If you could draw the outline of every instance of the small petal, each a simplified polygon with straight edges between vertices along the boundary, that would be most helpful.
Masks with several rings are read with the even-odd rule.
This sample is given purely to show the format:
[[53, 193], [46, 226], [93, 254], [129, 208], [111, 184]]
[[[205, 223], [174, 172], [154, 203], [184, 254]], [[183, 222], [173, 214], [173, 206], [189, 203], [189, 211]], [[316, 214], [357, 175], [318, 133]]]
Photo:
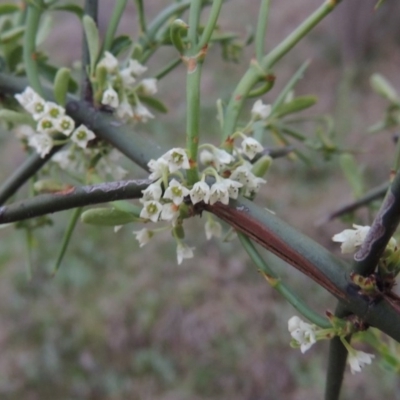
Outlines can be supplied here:
[[148, 201], [143, 204], [143, 209], [141, 210], [140, 217], [142, 218], [151, 220], [153, 222], [157, 222], [159, 217], [162, 210], [162, 205], [157, 201], [155, 201], [151, 200], [153, 201]]
[[138, 76], [142, 74], [147, 71], [148, 68], [139, 63], [136, 59], [131, 59], [133, 60], [129, 60], [128, 67], [133, 75]]
[[144, 79], [141, 81], [140, 88], [141, 93], [146, 96], [151, 96], [157, 93], [157, 79], [151, 78], [147, 78], [149, 79]]
[[117, 117], [121, 119], [132, 118], [134, 114], [133, 115], [133, 111], [132, 107], [129, 102], [125, 99], [119, 104], [119, 105], [116, 110], [116, 113]]
[[97, 65], [103, 67], [107, 70], [108, 73], [114, 73], [118, 66], [118, 61], [116, 57], [111, 53], [107, 51], [104, 54], [104, 56]]
[[75, 127], [75, 123], [73, 119], [66, 115], [62, 116], [56, 120], [55, 125], [56, 130], [62, 133], [67, 136], [70, 136]]
[[170, 221], [175, 222], [179, 216], [179, 206], [178, 206], [173, 203], [167, 203], [162, 206], [161, 217], [161, 219], [165, 221]]
[[190, 197], [193, 204], [195, 204], [202, 201], [207, 204], [209, 202], [210, 194], [210, 188], [206, 182], [200, 181], [195, 183], [193, 187], [190, 191]]
[[333, 236], [332, 239], [333, 241], [342, 243], [341, 247], [341, 251], [343, 254], [352, 253], [356, 251], [357, 247], [361, 246], [367, 235], [370, 229], [370, 226], [361, 226], [353, 224], [354, 229], [347, 229]]
[[133, 117], [136, 121], [146, 123], [149, 119], [153, 119], [155, 117], [154, 116], [146, 107], [141, 104], [137, 104], [133, 109]]
[[40, 156], [42, 158], [43, 158], [49, 153], [53, 146], [53, 142], [51, 137], [44, 133], [40, 133], [42, 134], [36, 134], [30, 137], [28, 141], [28, 145], [31, 147], [35, 148], [35, 149]]
[[27, 106], [35, 101], [41, 100], [41, 101], [45, 102], [32, 88], [28, 86], [22, 93], [18, 94], [15, 95], [15, 97], [20, 104], [20, 105], [26, 109]]
[[216, 182], [211, 186], [210, 193], [210, 204], [212, 205], [219, 201], [224, 204], [227, 205], [229, 202], [229, 194], [228, 189], [224, 183], [225, 182]]
[[248, 137], [242, 141], [241, 146], [244, 154], [251, 160], [259, 153], [263, 151], [263, 147], [258, 141], [253, 138], [249, 137]]
[[256, 120], [260, 120], [267, 119], [271, 112], [271, 107], [270, 105], [266, 105], [262, 103], [262, 100], [258, 99], [254, 104], [252, 108], [251, 113], [254, 119]]
[[190, 247], [183, 243], [179, 242], [177, 246], [177, 258], [178, 264], [181, 264], [183, 260], [184, 259], [193, 258], [193, 253], [194, 247]]
[[166, 160], [164, 158], [160, 157], [159, 159], [155, 160], [150, 160], [147, 164], [151, 172], [150, 176], [149, 174], [149, 179], [152, 180], [156, 180], [162, 177], [164, 173], [168, 173], [169, 172], [168, 168], [168, 164]]
[[177, 180], [173, 179], [172, 179], [169, 185], [164, 194], [163, 198], [172, 200], [174, 204], [178, 206], [179, 205], [183, 202], [184, 197], [185, 197], [190, 194], [189, 193], [189, 189], [188, 189], [180, 184]]
[[103, 93], [102, 99], [101, 102], [104, 105], [108, 105], [113, 108], [117, 108], [119, 105], [119, 101], [118, 94], [110, 85]]
[[240, 189], [243, 185], [243, 184], [234, 180], [230, 179], [225, 179], [223, 182], [227, 189], [228, 189], [229, 197], [235, 199], [237, 199], [239, 194], [239, 187]]
[[183, 169], [189, 169], [190, 167], [188, 158], [185, 150], [181, 148], [174, 148], [170, 150], [167, 153], [162, 156], [167, 162], [170, 173], [173, 173], [182, 168]]
[[53, 102], [46, 102], [45, 105], [45, 111], [44, 109], [46, 116], [56, 120], [64, 115], [65, 115], [65, 109], [57, 104]]
[[71, 140], [75, 143], [80, 147], [82, 148], [86, 148], [89, 141], [95, 138], [95, 134], [84, 125], [83, 124], [76, 128], [71, 137]]
[[372, 360], [375, 356], [375, 355], [359, 351], [353, 349], [353, 351], [350, 351], [349, 354], [348, 361], [350, 365], [352, 375], [356, 372], [361, 372], [361, 370], [364, 366], [366, 364], [371, 364]]
[[57, 129], [56, 125], [58, 121], [48, 116], [44, 116], [38, 121], [36, 129], [39, 133], [44, 133], [49, 134], [54, 133]]
[[145, 228], [142, 229], [138, 231], [134, 231], [132, 232], [136, 235], [136, 239], [139, 243], [140, 247], [142, 247], [146, 245], [154, 235], [154, 232]]
[[162, 194], [162, 190], [160, 184], [161, 183], [152, 183], [144, 190], [142, 190], [143, 196], [140, 200], [143, 203], [148, 201], [153, 200], [157, 201], [160, 200]]

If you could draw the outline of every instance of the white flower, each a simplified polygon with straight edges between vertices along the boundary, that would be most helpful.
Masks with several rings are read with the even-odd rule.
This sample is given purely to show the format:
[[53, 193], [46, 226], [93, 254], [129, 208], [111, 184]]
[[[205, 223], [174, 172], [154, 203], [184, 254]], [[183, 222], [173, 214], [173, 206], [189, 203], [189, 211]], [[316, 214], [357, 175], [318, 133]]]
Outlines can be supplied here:
[[136, 239], [139, 243], [140, 247], [142, 247], [147, 244], [154, 235], [154, 232], [145, 228], [142, 229], [138, 231], [134, 231], [132, 232], [136, 235]]
[[49, 153], [53, 146], [53, 142], [51, 137], [44, 133], [40, 133], [42, 134], [36, 134], [30, 137], [29, 136], [28, 145], [31, 147], [35, 148], [35, 149], [40, 156], [42, 158], [43, 158]]
[[370, 364], [375, 356], [375, 355], [352, 349], [349, 353], [348, 361], [350, 365], [352, 375], [356, 372], [361, 372], [362, 366], [363, 368], [365, 364]]
[[255, 120], [264, 119], [268, 118], [271, 112], [271, 106], [262, 103], [262, 100], [258, 99], [254, 104], [251, 111], [252, 116]]
[[211, 152], [207, 150], [201, 150], [199, 158], [201, 163], [205, 165], [208, 165], [214, 162], [214, 154]]
[[62, 116], [56, 120], [55, 125], [56, 130], [62, 133], [67, 136], [71, 134], [75, 127], [75, 123], [73, 119], [66, 115]]
[[137, 121], [145, 123], [149, 120], [147, 119], [152, 119], [155, 117], [154, 116], [146, 107], [139, 103], [133, 109], [133, 118]]
[[230, 154], [224, 150], [216, 148], [212, 148], [212, 152], [205, 150], [201, 151], [200, 156], [200, 161], [201, 163], [206, 165], [210, 165], [210, 164], [214, 166], [217, 171], [221, 168], [221, 164], [227, 165], [234, 161], [234, 157]]
[[136, 60], [130, 60], [127, 67], [121, 70], [120, 72], [120, 76], [123, 82], [124, 86], [128, 87], [133, 85], [136, 81], [135, 77], [139, 76], [147, 70], [147, 67], [146, 67], [142, 65]]
[[60, 168], [65, 170], [66, 169], [72, 165], [70, 164], [74, 162], [73, 158], [72, 160], [73, 156], [70, 151], [71, 150], [61, 150], [63, 151], [58, 151], [52, 158], [51, 160], [59, 165]]
[[216, 148], [213, 151], [215, 157], [218, 162], [222, 164], [229, 164], [234, 161], [234, 157], [230, 154], [224, 150]]
[[103, 58], [102, 58], [98, 64], [98, 67], [104, 67], [107, 71], [109, 73], [114, 73], [118, 66], [118, 61], [116, 57], [111, 53], [107, 51], [106, 51]]
[[200, 181], [195, 183], [193, 187], [190, 191], [190, 197], [193, 204], [195, 204], [202, 201], [207, 204], [209, 202], [210, 194], [210, 188], [206, 182]]
[[225, 182], [216, 182], [211, 186], [210, 193], [210, 198], [209, 200], [211, 205], [212, 205], [219, 201], [224, 204], [227, 205], [229, 202], [229, 192], [227, 186], [223, 183]]
[[153, 222], [157, 222], [160, 214], [162, 210], [162, 205], [157, 201], [152, 200], [144, 203], [143, 208], [140, 213], [140, 217], [145, 219], [149, 219]]
[[39, 133], [43, 133], [50, 134], [56, 131], [57, 130], [56, 125], [56, 120], [50, 117], [46, 116], [44, 116], [38, 121], [36, 129]]
[[95, 134], [84, 125], [83, 124], [76, 128], [71, 137], [71, 140], [76, 143], [79, 147], [84, 148], [88, 147], [87, 146], [88, 142], [96, 137]]
[[297, 343], [300, 347], [302, 353], [305, 353], [316, 341], [316, 335], [315, 337], [316, 330], [314, 326], [303, 321], [297, 316], [294, 316], [288, 320], [288, 329], [292, 337]]
[[151, 172], [150, 176], [149, 174], [149, 179], [152, 180], [156, 180], [162, 177], [163, 177], [164, 172], [168, 174], [168, 164], [166, 160], [164, 158], [160, 157], [159, 159], [155, 160], [153, 159], [148, 162], [148, 166]]
[[181, 148], [173, 148], [163, 155], [162, 158], [163, 158], [167, 161], [169, 170], [172, 174], [181, 168], [184, 169], [189, 169], [190, 167], [188, 158], [185, 150]]
[[175, 222], [176, 220], [179, 216], [179, 206], [178, 206], [173, 203], [165, 203], [167, 204], [163, 204], [161, 214], [161, 219], [165, 221], [170, 221]]
[[26, 109], [28, 105], [39, 99], [44, 101], [32, 88], [28, 86], [22, 93], [18, 94], [15, 95], [15, 97], [20, 104], [20, 105]]
[[28, 104], [25, 108], [32, 116], [35, 121], [37, 121], [46, 116], [46, 101], [39, 96], [32, 101], [32, 102]]
[[47, 116], [55, 120], [56, 120], [62, 116], [65, 115], [65, 109], [57, 104], [53, 102], [46, 102], [45, 105], [45, 109], [44, 111], [46, 115]]
[[174, 204], [178, 206], [182, 203], [185, 196], [189, 195], [190, 190], [180, 184], [177, 180], [173, 179], [172, 179], [169, 185], [164, 194], [163, 198], [172, 200]]
[[370, 226], [361, 226], [353, 224], [354, 229], [347, 229], [333, 236], [332, 239], [333, 241], [342, 243], [341, 248], [341, 252], [344, 254], [351, 253], [355, 252], [357, 247], [361, 245], [365, 239], [370, 229]]
[[243, 185], [243, 184], [234, 180], [230, 179], [225, 179], [223, 182], [226, 187], [227, 187], [229, 196], [230, 198], [237, 199], [237, 198], [239, 194], [239, 187], [240, 189]]
[[151, 78], [147, 78], [149, 79], [144, 79], [141, 81], [140, 88], [141, 92], [145, 95], [148, 96], [155, 95], [153, 94], [157, 93], [157, 79]]
[[249, 137], [247, 137], [242, 141], [241, 146], [244, 153], [251, 161], [255, 156], [256, 154], [262, 151], [263, 151], [263, 147], [258, 141], [253, 138]]
[[248, 196], [250, 196], [258, 192], [261, 184], [265, 184], [267, 182], [265, 179], [258, 177], [251, 173], [249, 182], [248, 183], [246, 186], [246, 191], [245, 195]]
[[118, 118], [122, 119], [129, 118], [133, 117], [133, 112], [132, 107], [129, 102], [125, 99], [119, 104], [119, 105], [116, 110], [116, 114]]
[[142, 190], [143, 196], [140, 200], [143, 203], [148, 201], [153, 200], [157, 201], [160, 200], [162, 194], [162, 190], [160, 184], [161, 183], [152, 183], [144, 190]]
[[193, 258], [193, 252], [194, 248], [192, 247], [190, 247], [185, 244], [181, 242], [178, 242], [177, 249], [177, 258], [178, 264], [181, 264], [183, 260], [184, 259]]
[[103, 93], [102, 99], [101, 102], [104, 105], [108, 105], [113, 108], [117, 108], [119, 105], [119, 101], [118, 94], [110, 85]]
[[127, 67], [131, 72], [133, 75], [138, 76], [142, 74], [147, 71], [148, 68], [139, 63], [136, 59], [131, 59], [130, 61], [129, 59], [128, 67]]
[[230, 177], [230, 179], [237, 181], [243, 184], [243, 185], [247, 185], [250, 181], [254, 175], [252, 174], [251, 169], [251, 164], [247, 163], [244, 164], [236, 168], [232, 173]]
[[222, 227], [220, 223], [211, 218], [210, 217], [205, 224], [205, 232], [207, 240], [210, 240], [213, 236], [219, 238], [221, 237], [222, 233]]
[[28, 139], [32, 136], [36, 134], [36, 131], [29, 125], [24, 125], [26, 124], [22, 125], [19, 125], [14, 128], [14, 132], [17, 138], [22, 140], [23, 139]]

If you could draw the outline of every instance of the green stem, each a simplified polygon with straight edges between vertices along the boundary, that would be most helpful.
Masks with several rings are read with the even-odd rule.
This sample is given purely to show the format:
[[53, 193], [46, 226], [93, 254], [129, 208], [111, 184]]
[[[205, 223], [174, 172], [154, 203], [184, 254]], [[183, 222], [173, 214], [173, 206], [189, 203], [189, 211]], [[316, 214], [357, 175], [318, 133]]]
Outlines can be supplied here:
[[135, 0], [137, 14], [138, 22], [140, 30], [140, 35], [142, 35], [146, 33], [147, 29], [146, 25], [146, 21], [144, 9], [143, 0]]
[[174, 60], [173, 60], [164, 67], [154, 75], [154, 78], [158, 80], [159, 80], [165, 76], [170, 72], [177, 66], [182, 62], [182, 59], [179, 57]]
[[[81, 82], [81, 88], [80, 95], [81, 99], [85, 100], [91, 103], [93, 100], [93, 92], [91, 83], [90, 78], [88, 75], [88, 71], [90, 67], [90, 54], [88, 45], [85, 33], [83, 31], [82, 43]], [[86, 0], [84, 4], [84, 14], [90, 16], [97, 25], [98, 13], [98, 0]]]
[[151, 181], [147, 180], [133, 180], [129, 181], [106, 182], [100, 184], [77, 187], [59, 193], [41, 195], [18, 202], [12, 204], [8, 206], [0, 207], [0, 224], [8, 222], [13, 222], [36, 217], [51, 213], [89, 205], [109, 202], [118, 200], [133, 199], [142, 197], [142, 191], [148, 187]]
[[197, 48], [199, 50], [209, 42], [216, 25], [222, 5], [222, 4], [224, 0], [214, 0], [210, 12], [207, 23], [204, 30], [202, 34], [198, 45]]
[[187, 131], [186, 135], [186, 145], [189, 156], [189, 162], [191, 163], [191, 167], [187, 172], [188, 185], [191, 185], [198, 181], [198, 175], [197, 158], [199, 138], [200, 103], [200, 84], [202, 63], [196, 61], [197, 65], [195, 70], [191, 72], [188, 68], [187, 75], [187, 85], [186, 89], [187, 97], [187, 120], [186, 127]]
[[[114, 3], [114, 7], [107, 29], [104, 40], [103, 51], [109, 51], [110, 49], [121, 18], [123, 14], [127, 4], [127, 0], [119, 0]], [[141, 1], [136, 1], [139, 2], [141, 3]]]
[[261, 62], [265, 52], [265, 42], [266, 32], [268, 21], [270, 6], [270, 0], [261, 0], [258, 20], [256, 30], [255, 42], [256, 58], [258, 62]]
[[73, 211], [69, 221], [68, 225], [64, 234], [62, 242], [56, 262], [53, 270], [52, 275], [54, 276], [57, 272], [58, 271], [67, 249], [74, 230], [76, 226], [78, 220], [81, 214], [83, 207], [79, 207], [74, 210]]
[[27, 3], [27, 12], [26, 27], [23, 40], [23, 58], [27, 77], [30, 85], [40, 96], [44, 95], [43, 89], [39, 77], [38, 64], [36, 60], [37, 56], [36, 49], [36, 38], [44, 5], [43, 0], [38, 0], [35, 4]]
[[273, 288], [277, 290], [290, 304], [306, 318], [314, 324], [322, 328], [331, 328], [332, 326], [330, 322], [326, 318], [321, 316], [310, 308], [287, 286], [282, 282], [261, 256], [249, 238], [245, 235], [241, 233], [238, 233], [239, 240], [248, 254], [259, 270], [271, 277], [276, 283], [273, 284]]
[[262, 75], [262, 71], [268, 71], [308, 33], [313, 28], [327, 15], [335, 8], [337, 2], [333, 0], [328, 0], [321, 6], [298, 27], [285, 39], [268, 54], [263, 59], [260, 66], [255, 68], [251, 66], [240, 81], [231, 97], [227, 107], [223, 135], [223, 142], [230, 137], [235, 130], [239, 114], [242, 108], [247, 95]]
[[[190, 5], [189, 14], [189, 23], [188, 21], [189, 26], [187, 38], [189, 43], [190, 50], [190, 54], [193, 55], [198, 51], [197, 44], [198, 43], [197, 39], [199, 23], [201, 13], [202, 5], [202, 0], [192, 0]], [[216, 0], [212, 1], [215, 3]]]

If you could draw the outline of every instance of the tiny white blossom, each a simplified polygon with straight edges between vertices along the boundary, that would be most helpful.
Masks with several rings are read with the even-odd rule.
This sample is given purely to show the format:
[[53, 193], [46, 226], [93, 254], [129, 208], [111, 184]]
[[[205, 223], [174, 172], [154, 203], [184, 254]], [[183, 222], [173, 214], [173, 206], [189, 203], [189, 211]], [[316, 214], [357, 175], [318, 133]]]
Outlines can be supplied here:
[[142, 75], [143, 73], [147, 71], [148, 68], [139, 63], [136, 59], [131, 59], [130, 61], [129, 59], [128, 67], [132, 74], [136, 76]]
[[175, 222], [176, 220], [179, 216], [179, 206], [178, 206], [173, 203], [165, 203], [167, 204], [163, 204], [161, 214], [161, 219], [165, 221], [170, 221]]
[[51, 160], [59, 165], [60, 168], [65, 170], [66, 169], [71, 166], [71, 164], [74, 160], [71, 159], [72, 154], [71, 154], [70, 150], [61, 150], [63, 151], [58, 151], [52, 158]]
[[51, 137], [48, 135], [44, 133], [39, 133], [41, 134], [36, 134], [30, 137], [29, 136], [28, 144], [29, 146], [34, 148], [40, 156], [42, 158], [43, 158], [49, 153], [53, 146], [53, 142]]
[[152, 119], [155, 117], [154, 116], [146, 107], [139, 103], [133, 109], [133, 118], [137, 121], [145, 123], [150, 119]]
[[169, 170], [172, 174], [181, 168], [184, 169], [189, 169], [190, 167], [188, 158], [185, 150], [181, 148], [173, 148], [163, 155], [162, 158], [163, 158], [167, 161]]
[[288, 329], [292, 337], [297, 343], [300, 347], [301, 352], [304, 353], [316, 342], [316, 337], [315, 335], [316, 331], [314, 326], [303, 321], [297, 316], [294, 316], [288, 320]]
[[237, 181], [243, 184], [243, 185], [247, 185], [250, 181], [252, 179], [252, 175], [254, 176], [251, 171], [251, 164], [246, 163], [242, 165], [241, 165], [235, 169], [232, 173], [230, 177], [230, 179]]
[[199, 158], [201, 163], [205, 165], [208, 165], [214, 162], [214, 154], [211, 152], [207, 150], [201, 150]]
[[18, 94], [15, 95], [15, 97], [20, 104], [20, 105], [26, 109], [27, 106], [33, 102], [38, 100], [39, 99], [44, 101], [32, 88], [28, 86], [22, 93]]
[[34, 120], [37, 121], [41, 119], [46, 116], [46, 102], [45, 100], [38, 96], [38, 98], [35, 98], [32, 102], [28, 104], [25, 108], [29, 113], [31, 113]]
[[38, 133], [44, 133], [49, 134], [53, 133], [57, 130], [56, 125], [56, 120], [50, 117], [46, 116], [44, 116], [38, 121], [36, 129]]
[[149, 174], [149, 179], [152, 180], [156, 180], [162, 177], [163, 177], [164, 172], [168, 173], [168, 162], [163, 158], [161, 157], [156, 160], [153, 159], [148, 162], [148, 166], [151, 172], [150, 176]]
[[263, 147], [258, 141], [251, 137], [247, 137], [242, 141], [241, 146], [244, 154], [251, 160], [255, 157], [256, 154], [261, 152], [264, 148]]
[[108, 73], [114, 73], [118, 66], [118, 61], [116, 57], [111, 53], [107, 51], [106, 51], [103, 58], [102, 58], [98, 64], [98, 66], [103, 67], [107, 70]]
[[32, 136], [36, 134], [36, 131], [29, 125], [23, 124], [25, 125], [19, 125], [14, 128], [14, 132], [17, 138], [22, 140], [23, 139], [28, 139]]
[[162, 210], [162, 205], [157, 201], [152, 200], [144, 203], [143, 208], [140, 213], [140, 217], [145, 219], [149, 219], [153, 222], [157, 222], [160, 214]]
[[119, 102], [118, 93], [110, 86], [103, 93], [101, 103], [104, 105], [108, 105], [113, 108], [117, 108], [119, 106]]
[[234, 157], [230, 154], [224, 150], [222, 149], [215, 148], [213, 151], [216, 158], [219, 163], [224, 164], [229, 164], [234, 161]]
[[264, 119], [268, 118], [271, 112], [271, 106], [262, 103], [262, 100], [258, 99], [254, 104], [252, 108], [251, 113], [253, 117], [255, 120]]
[[243, 184], [234, 180], [230, 179], [225, 179], [223, 182], [226, 187], [227, 187], [229, 196], [230, 198], [237, 199], [237, 198], [239, 194], [239, 187], [240, 189], [243, 185]]
[[151, 78], [147, 78], [149, 79], [143, 79], [140, 84], [140, 89], [143, 94], [147, 96], [149, 96], [153, 95], [157, 93], [157, 79]]
[[71, 134], [75, 127], [75, 123], [73, 119], [66, 115], [62, 116], [56, 120], [55, 125], [56, 130], [62, 133], [67, 136]]
[[136, 239], [139, 243], [140, 247], [142, 247], [146, 245], [154, 235], [154, 232], [145, 228], [142, 229], [138, 231], [134, 231], [132, 232], [136, 235]]
[[71, 139], [72, 141], [82, 148], [86, 148], [89, 141], [95, 138], [95, 134], [84, 125], [83, 124], [76, 128], [75, 130], [72, 134]]
[[207, 204], [209, 202], [210, 194], [210, 188], [206, 182], [200, 181], [194, 184], [192, 189], [190, 191], [190, 197], [193, 204], [195, 204], [202, 201]]
[[65, 109], [57, 104], [53, 102], [46, 102], [45, 105], [45, 109], [44, 111], [46, 115], [47, 116], [56, 120], [64, 115], [65, 115]]
[[265, 184], [267, 182], [265, 179], [258, 177], [251, 173], [249, 182], [248, 183], [246, 186], [246, 191], [245, 195], [248, 196], [250, 196], [256, 193], [258, 193], [261, 184]]
[[229, 164], [234, 161], [234, 157], [230, 154], [224, 150], [216, 148], [213, 148], [211, 152], [207, 150], [204, 150], [200, 152], [200, 162], [203, 164], [208, 165], [212, 165], [214, 166], [216, 170], [220, 170], [221, 166], [221, 164], [225, 165]]
[[210, 198], [209, 200], [211, 205], [212, 205], [219, 201], [222, 203], [226, 205], [229, 203], [229, 193], [228, 189], [224, 183], [225, 182], [216, 182], [211, 186], [210, 193]]
[[143, 196], [140, 200], [143, 203], [148, 201], [153, 200], [157, 201], [160, 200], [162, 194], [162, 190], [160, 184], [161, 183], [152, 183], [144, 190], [142, 190]]
[[343, 254], [352, 253], [356, 251], [357, 247], [361, 246], [367, 235], [370, 229], [370, 226], [361, 226], [353, 224], [354, 229], [347, 229], [333, 236], [332, 239], [333, 241], [342, 243], [341, 247], [341, 251]]
[[181, 264], [183, 260], [184, 259], [193, 258], [193, 252], [194, 248], [192, 247], [190, 247], [183, 243], [179, 242], [177, 246], [177, 258], [178, 264]]
[[207, 240], [210, 240], [213, 236], [219, 238], [221, 237], [222, 233], [222, 228], [221, 224], [213, 219], [209, 219], [205, 224], [205, 232]]
[[119, 105], [115, 111], [118, 118], [123, 119], [128, 118], [132, 118], [133, 116], [133, 112], [132, 107], [129, 102], [125, 99], [119, 104]]
[[348, 361], [350, 365], [352, 375], [356, 372], [361, 372], [361, 370], [364, 366], [366, 364], [371, 364], [372, 360], [375, 356], [375, 355], [367, 353], [353, 349], [353, 351], [349, 351], [349, 354]]
[[173, 179], [172, 179], [169, 185], [164, 194], [163, 198], [172, 200], [174, 204], [178, 206], [182, 203], [185, 196], [189, 195], [190, 190], [180, 184], [177, 180]]

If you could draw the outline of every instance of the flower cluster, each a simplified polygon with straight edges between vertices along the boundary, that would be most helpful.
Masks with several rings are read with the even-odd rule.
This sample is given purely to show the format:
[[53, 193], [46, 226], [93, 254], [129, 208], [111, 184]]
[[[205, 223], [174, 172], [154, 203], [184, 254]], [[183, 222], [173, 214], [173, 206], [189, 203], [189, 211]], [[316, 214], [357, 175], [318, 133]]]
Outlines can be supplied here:
[[292, 316], [288, 322], [288, 329], [292, 337], [291, 346], [299, 348], [303, 354], [315, 343], [319, 340], [330, 339], [334, 336], [338, 335], [349, 353], [348, 362], [351, 369], [351, 373], [360, 372], [362, 368], [365, 364], [370, 364], [375, 355], [356, 350], [346, 341], [344, 337], [347, 334], [335, 328], [322, 329], [303, 321], [297, 316]]
[[27, 125], [22, 129], [19, 130], [20, 137], [24, 138], [27, 142], [29, 146], [34, 148], [39, 155], [43, 158], [50, 152], [54, 145], [54, 135], [57, 133], [64, 135], [67, 142], [68, 138], [81, 148], [86, 148], [89, 141], [95, 138], [95, 134], [84, 125], [80, 125], [76, 129], [74, 120], [65, 114], [65, 109], [53, 102], [46, 101], [34, 91], [31, 87], [27, 87], [21, 94], [14, 95], [17, 100], [26, 111], [31, 114], [34, 121], [36, 121], [36, 130]]
[[105, 52], [104, 56], [97, 65], [97, 71], [106, 70], [106, 77], [102, 81], [102, 87], [101, 104], [108, 106], [115, 110], [115, 115], [120, 119], [125, 121], [130, 120], [142, 122], [146, 122], [155, 117], [140, 101], [139, 96], [153, 96], [157, 91], [157, 80], [152, 78], [142, 79], [139, 83], [137, 80], [139, 76], [146, 72], [147, 68], [134, 59], [129, 60], [128, 64], [122, 68], [119, 68], [119, 63], [115, 56], [109, 52]]

